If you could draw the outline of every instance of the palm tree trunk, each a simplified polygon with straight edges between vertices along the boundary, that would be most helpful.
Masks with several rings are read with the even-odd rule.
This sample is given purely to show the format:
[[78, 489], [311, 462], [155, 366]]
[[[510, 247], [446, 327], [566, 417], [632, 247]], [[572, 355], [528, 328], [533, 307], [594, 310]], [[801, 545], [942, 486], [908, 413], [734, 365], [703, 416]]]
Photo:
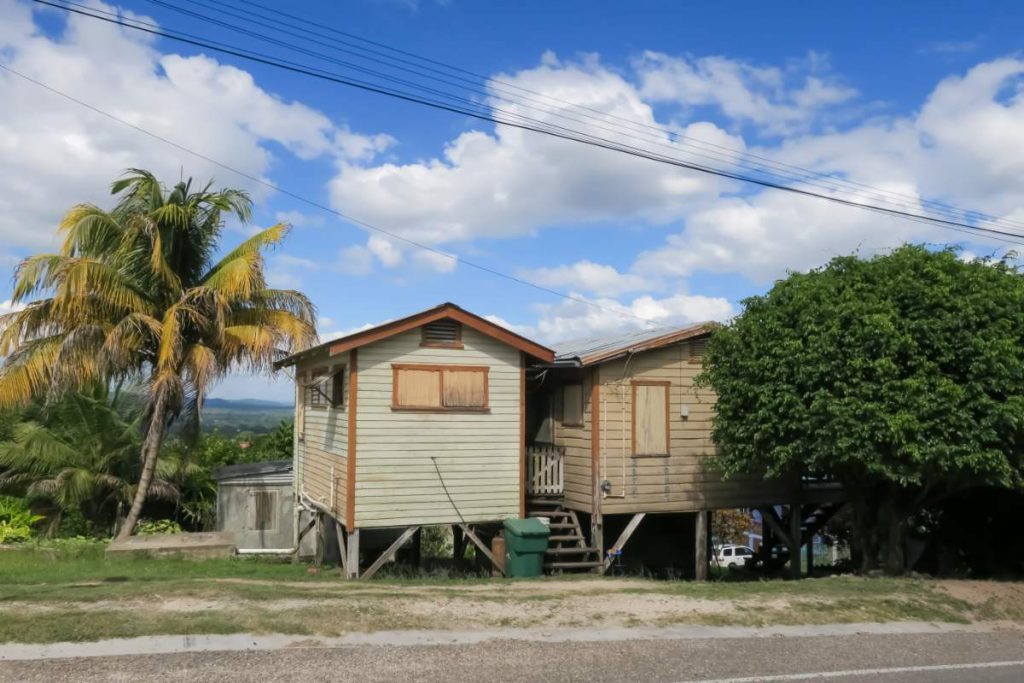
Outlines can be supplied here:
[[143, 466], [137, 489], [130, 509], [123, 525], [119, 531], [117, 539], [125, 539], [131, 536], [138, 521], [152, 481], [167, 422], [166, 403], [162, 390], [156, 397], [142, 450], [142, 458]]

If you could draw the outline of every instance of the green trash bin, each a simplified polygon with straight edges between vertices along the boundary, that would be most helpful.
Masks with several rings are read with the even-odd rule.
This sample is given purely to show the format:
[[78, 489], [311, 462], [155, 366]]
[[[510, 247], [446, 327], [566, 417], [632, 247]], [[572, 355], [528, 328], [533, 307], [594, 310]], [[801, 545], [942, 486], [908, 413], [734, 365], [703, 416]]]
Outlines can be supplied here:
[[504, 523], [506, 550], [506, 574], [510, 577], [531, 577], [540, 576], [543, 572], [544, 555], [547, 549], [550, 530], [547, 524], [536, 518], [506, 519]]

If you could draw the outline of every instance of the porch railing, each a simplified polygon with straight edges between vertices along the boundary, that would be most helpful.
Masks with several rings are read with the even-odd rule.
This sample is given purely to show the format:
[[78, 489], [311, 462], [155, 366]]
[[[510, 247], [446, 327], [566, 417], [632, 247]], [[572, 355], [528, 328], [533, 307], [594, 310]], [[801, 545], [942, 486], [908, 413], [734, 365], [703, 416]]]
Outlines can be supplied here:
[[527, 493], [531, 495], [561, 495], [564, 491], [564, 448], [559, 446], [529, 446], [527, 450]]

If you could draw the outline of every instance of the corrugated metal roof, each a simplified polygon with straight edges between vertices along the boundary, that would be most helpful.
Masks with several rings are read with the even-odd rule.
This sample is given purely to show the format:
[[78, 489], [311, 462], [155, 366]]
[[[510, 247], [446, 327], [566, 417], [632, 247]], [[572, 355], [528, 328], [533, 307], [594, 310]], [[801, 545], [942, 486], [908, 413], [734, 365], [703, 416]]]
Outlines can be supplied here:
[[564, 363], [577, 362], [585, 366], [615, 358], [627, 353], [653, 349], [690, 338], [700, 336], [711, 332], [717, 324], [713, 322], [703, 322], [692, 325], [673, 329], [662, 327], [609, 336], [572, 340], [553, 345], [556, 363]]
[[291, 459], [277, 460], [238, 464], [225, 466], [220, 468], [214, 472], [213, 478], [219, 481], [243, 477], [254, 477], [292, 472], [293, 463]]

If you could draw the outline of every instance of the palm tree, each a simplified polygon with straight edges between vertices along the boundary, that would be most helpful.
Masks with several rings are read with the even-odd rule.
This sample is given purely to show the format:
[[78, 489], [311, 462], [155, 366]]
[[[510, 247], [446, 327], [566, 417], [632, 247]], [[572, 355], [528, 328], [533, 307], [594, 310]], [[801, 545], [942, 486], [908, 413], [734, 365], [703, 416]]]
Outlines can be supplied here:
[[[109, 394], [106, 385], [98, 384], [86, 392], [69, 392], [49, 404], [31, 407], [26, 411], [25, 420], [15, 426], [12, 440], [0, 444], [0, 492], [23, 496], [34, 505], [42, 504], [52, 512], [51, 529], [58, 525], [63, 514], [78, 511], [95, 526], [111, 521], [119, 504], [131, 504], [139, 472], [140, 412], [130, 396]], [[177, 499], [178, 491], [169, 479], [158, 475], [150, 484], [149, 497], [170, 500]]]
[[288, 229], [285, 223], [260, 231], [217, 260], [215, 256], [226, 215], [232, 214], [245, 223], [251, 216], [251, 201], [243, 191], [193, 188], [191, 179], [177, 184], [169, 191], [148, 171], [132, 169], [111, 186], [119, 200], [109, 213], [91, 204], [78, 204], [67, 213], [59, 227], [64, 239], [59, 253], [35, 255], [24, 260], [16, 271], [13, 302], [27, 302], [25, 309], [0, 316], [0, 407], [24, 403], [36, 396], [81, 389], [94, 382], [112, 383], [133, 382], [144, 388], [145, 405], [140, 479], [120, 537], [131, 535], [150, 489], [161, 445], [171, 420], [184, 417], [196, 429], [206, 393], [216, 380], [232, 370], [265, 371], [283, 354], [309, 346], [315, 341], [315, 311], [309, 299], [299, 292], [268, 288], [264, 274], [263, 251], [280, 243]]

